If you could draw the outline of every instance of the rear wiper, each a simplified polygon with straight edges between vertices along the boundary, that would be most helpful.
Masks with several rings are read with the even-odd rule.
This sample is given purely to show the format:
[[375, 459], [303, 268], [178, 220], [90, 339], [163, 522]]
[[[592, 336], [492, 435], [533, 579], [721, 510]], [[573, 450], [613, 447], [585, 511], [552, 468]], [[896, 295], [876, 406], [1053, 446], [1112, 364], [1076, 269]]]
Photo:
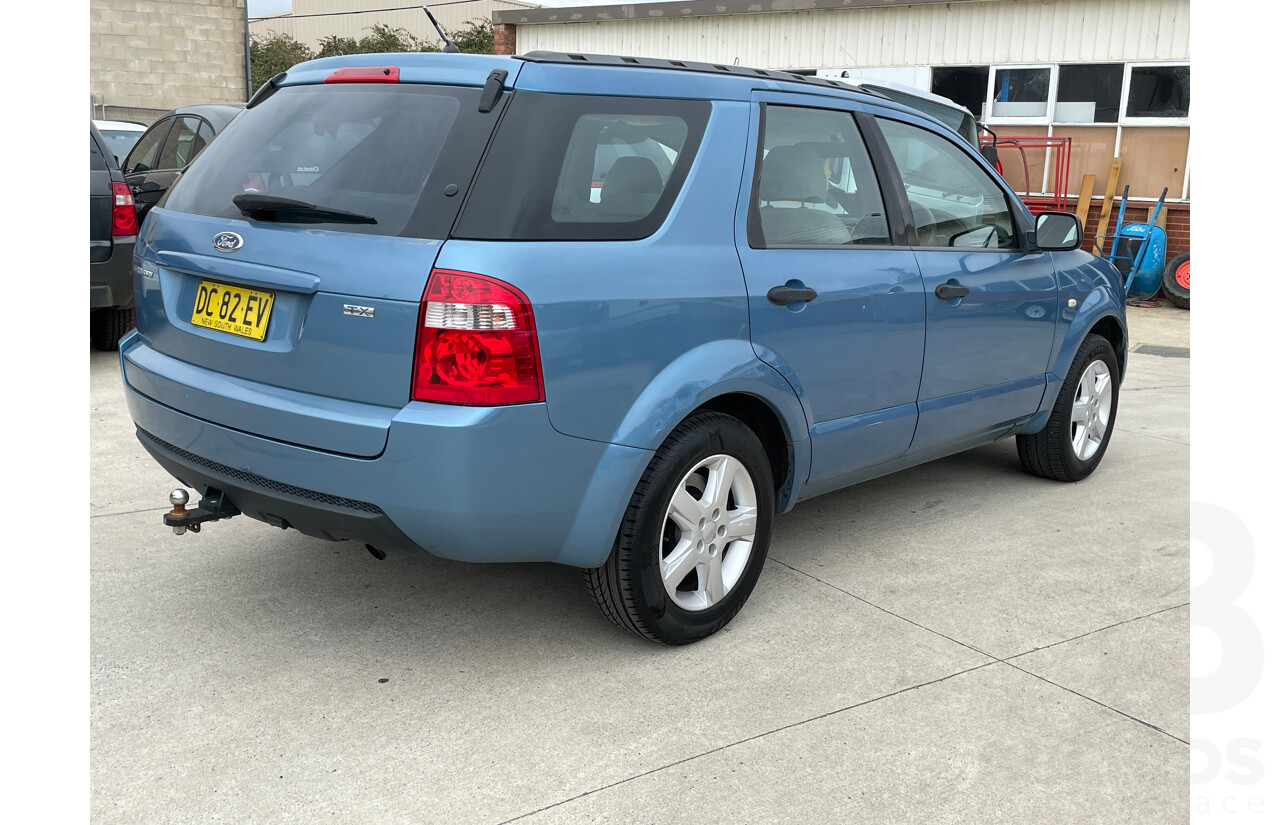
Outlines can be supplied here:
[[296, 222], [340, 222], [370, 224], [377, 224], [376, 218], [347, 211], [324, 207], [292, 199], [261, 194], [245, 193], [233, 197], [232, 202], [242, 213], [250, 218], [276, 220], [281, 213], [297, 216]]

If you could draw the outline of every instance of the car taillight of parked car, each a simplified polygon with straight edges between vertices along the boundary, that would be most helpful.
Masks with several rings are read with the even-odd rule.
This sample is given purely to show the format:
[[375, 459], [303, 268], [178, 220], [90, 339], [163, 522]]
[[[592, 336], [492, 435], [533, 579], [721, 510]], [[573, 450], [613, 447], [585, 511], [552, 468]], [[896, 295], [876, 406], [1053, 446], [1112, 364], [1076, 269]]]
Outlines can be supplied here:
[[138, 231], [138, 225], [134, 201], [129, 185], [123, 182], [117, 181], [112, 183], [113, 202], [112, 221], [112, 236], [129, 236], [136, 235]]
[[510, 285], [491, 277], [436, 268], [432, 273], [423, 296], [417, 341], [412, 396], [414, 400], [465, 405], [497, 405], [536, 402], [544, 400], [540, 360], [532, 310], [527, 297]]

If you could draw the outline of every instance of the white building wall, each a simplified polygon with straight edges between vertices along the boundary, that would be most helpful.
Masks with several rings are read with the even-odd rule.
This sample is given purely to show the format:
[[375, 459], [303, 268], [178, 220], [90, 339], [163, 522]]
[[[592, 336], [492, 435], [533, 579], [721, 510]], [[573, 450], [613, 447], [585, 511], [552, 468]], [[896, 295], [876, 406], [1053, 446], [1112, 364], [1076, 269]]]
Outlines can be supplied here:
[[518, 25], [516, 43], [519, 54], [537, 50], [612, 54], [725, 63], [772, 69], [801, 69], [834, 66], [953, 65], [1033, 62], [1074, 62], [1190, 59], [1190, 0], [993, 0], [986, 2], [696, 17]]

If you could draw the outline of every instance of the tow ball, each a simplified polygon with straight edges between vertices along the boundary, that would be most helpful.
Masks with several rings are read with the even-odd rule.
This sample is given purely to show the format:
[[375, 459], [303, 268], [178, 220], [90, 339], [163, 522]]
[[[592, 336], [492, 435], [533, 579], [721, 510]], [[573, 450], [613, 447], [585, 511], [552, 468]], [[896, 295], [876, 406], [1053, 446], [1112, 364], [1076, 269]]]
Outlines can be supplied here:
[[188, 529], [196, 533], [200, 532], [202, 523], [228, 518], [239, 515], [241, 511], [227, 499], [223, 492], [210, 487], [194, 509], [187, 509], [189, 495], [185, 489], [177, 488], [170, 493], [169, 499], [173, 509], [163, 516], [164, 525], [172, 527], [174, 535], [183, 535]]

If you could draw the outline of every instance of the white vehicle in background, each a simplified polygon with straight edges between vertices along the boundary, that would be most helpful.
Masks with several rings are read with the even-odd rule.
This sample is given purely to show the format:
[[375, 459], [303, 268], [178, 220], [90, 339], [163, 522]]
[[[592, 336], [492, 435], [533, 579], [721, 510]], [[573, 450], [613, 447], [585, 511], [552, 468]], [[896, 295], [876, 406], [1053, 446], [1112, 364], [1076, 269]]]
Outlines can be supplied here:
[[97, 128], [115, 157], [118, 165], [122, 164], [129, 152], [146, 130], [146, 126], [135, 122], [102, 120], [94, 120], [93, 124]]

